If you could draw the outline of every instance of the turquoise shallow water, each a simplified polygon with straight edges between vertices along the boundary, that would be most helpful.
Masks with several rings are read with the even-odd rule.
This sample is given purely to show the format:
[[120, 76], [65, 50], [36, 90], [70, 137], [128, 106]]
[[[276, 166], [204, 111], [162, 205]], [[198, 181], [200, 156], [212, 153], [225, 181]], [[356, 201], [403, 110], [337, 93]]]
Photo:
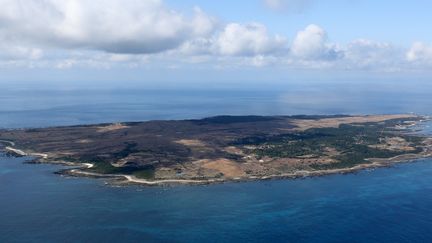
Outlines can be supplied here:
[[[282, 180], [219, 184], [206, 186], [144, 187], [126, 187], [118, 188], [105, 185], [103, 180], [62, 177], [52, 173], [60, 166], [23, 164], [26, 158], [10, 158], [2, 156], [0, 160], [0, 242], [219, 242], [417, 242], [430, 242], [432, 237], [432, 159], [350, 174], [291, 180]], [[207, 91], [199, 90], [178, 91], [172, 90], [118, 89], [89, 90], [73, 87], [69, 89], [46, 87], [28, 88], [24, 86], [13, 86], [0, 89], [0, 128], [35, 127], [135, 120], [192, 118], [224, 114], [256, 114], [261, 115], [284, 114], [391, 113], [412, 112], [430, 114], [432, 85], [425, 83], [419, 85], [392, 83], [377, 85], [370, 82], [363, 84], [298, 84], [272, 88], [268, 84], [264, 89], [254, 88], [238, 91], [228, 89]], [[426, 130], [431, 133], [430, 125]]]
[[147, 187], [112, 187], [104, 185], [103, 180], [80, 178], [66, 178], [53, 174], [57, 166], [21, 164], [24, 159], [0, 158], [0, 242], [20, 241], [55, 242], [141, 242], [165, 241], [172, 242], [230, 242], [234, 241], [251, 242], [273, 241], [312, 242], [428, 242], [432, 237], [431, 225], [432, 211], [432, 159], [346, 175], [338, 175], [292, 180], [280, 180], [242, 183], [231, 183], [203, 186]]

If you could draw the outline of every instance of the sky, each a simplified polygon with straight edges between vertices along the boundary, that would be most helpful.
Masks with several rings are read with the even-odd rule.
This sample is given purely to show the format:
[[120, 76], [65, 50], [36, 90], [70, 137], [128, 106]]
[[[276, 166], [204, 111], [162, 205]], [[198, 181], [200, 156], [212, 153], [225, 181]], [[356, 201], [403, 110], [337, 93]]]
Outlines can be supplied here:
[[199, 82], [240, 80], [262, 82], [270, 80], [335, 79], [366, 79], [412, 77], [426, 79], [430, 77], [432, 65], [432, 34], [430, 30], [432, 2], [424, 0], [401, 1], [345, 0], [238, 0], [234, 1], [224, 0], [91, 0], [0, 0], [0, 81], [29, 80], [37, 81], [50, 79], [57, 81], [126, 80], [176, 82], [191, 80]]

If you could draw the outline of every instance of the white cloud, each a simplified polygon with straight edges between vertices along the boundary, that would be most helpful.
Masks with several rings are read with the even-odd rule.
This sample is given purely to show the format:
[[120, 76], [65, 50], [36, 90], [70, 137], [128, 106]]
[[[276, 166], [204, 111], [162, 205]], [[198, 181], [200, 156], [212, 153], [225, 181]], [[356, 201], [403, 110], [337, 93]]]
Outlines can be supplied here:
[[141, 1], [137, 0], [72, 0], [68, 1], [62, 0], [0, 0], [0, 38], [4, 41], [16, 41], [26, 43], [34, 43], [44, 46], [52, 46], [71, 49], [78, 48], [98, 50], [115, 53], [155, 53], [175, 48], [189, 38], [206, 35], [212, 32], [214, 27], [214, 20], [206, 15], [202, 10], [196, 8], [192, 17], [188, 18], [181, 14], [166, 8], [160, 0]]
[[0, 60], [38, 60], [42, 58], [44, 54], [43, 50], [36, 48], [24, 46], [16, 45], [8, 45], [0, 44]]
[[277, 35], [272, 37], [268, 33], [267, 29], [264, 25], [256, 23], [251, 23], [243, 25], [236, 23], [229, 23], [218, 37], [216, 45], [217, 51], [223, 55], [247, 55], [251, 56], [265, 54], [273, 53], [281, 50], [285, 47], [286, 43], [285, 39]]
[[179, 47], [177, 51], [182, 54], [187, 55], [192, 55], [190, 56], [197, 55], [210, 55], [212, 54], [215, 42], [214, 38], [213, 37], [211, 38], [198, 38], [190, 40], [184, 43]]
[[217, 23], [216, 19], [206, 14], [203, 10], [198, 7], [194, 7], [194, 17], [192, 20], [192, 26], [196, 37], [197, 36], [206, 36], [212, 33], [215, 29]]
[[190, 55], [211, 55], [234, 56], [246, 56], [269, 55], [281, 54], [287, 50], [287, 39], [277, 35], [273, 36], [269, 34], [267, 29], [263, 24], [257, 23], [240, 24], [238, 23], [229, 23], [221, 30], [214, 33], [214, 35], [208, 38], [198, 38], [185, 42], [179, 49], [179, 53]]
[[407, 52], [406, 55], [406, 59], [411, 62], [421, 62], [432, 63], [432, 45], [429, 45], [422, 42], [415, 42]]
[[63, 60], [59, 62], [55, 65], [56, 68], [61, 69], [67, 69], [71, 68], [75, 65], [77, 64], [77, 60], [73, 59], [67, 59]]
[[291, 47], [291, 51], [293, 55], [301, 59], [332, 59], [336, 58], [338, 54], [336, 49], [327, 43], [327, 35], [324, 29], [316, 25], [311, 24], [303, 30], [298, 32], [295, 38]]
[[[103, 68], [116, 67], [177, 67], [202, 64], [214, 67], [236, 68], [243, 66], [265, 67], [270, 65], [286, 68], [314, 69], [375, 70], [424, 70], [432, 66], [432, 45], [419, 42], [414, 43], [409, 49], [394, 46], [390, 43], [361, 39], [355, 40], [347, 44], [329, 43], [326, 30], [313, 23], [294, 35], [290, 46], [287, 37], [275, 35], [262, 23], [229, 23], [224, 25], [197, 7], [193, 9], [192, 14], [186, 14], [170, 9], [159, 0], [0, 0], [0, 67], [11, 66], [74, 68], [75, 67]], [[310, 1], [288, 0], [265, 0], [269, 7], [281, 9], [304, 5]]]
[[345, 65], [351, 68], [387, 68], [393, 68], [402, 66], [403, 59], [403, 49], [394, 47], [392, 44], [384, 42], [378, 42], [365, 39], [359, 39], [351, 42], [343, 49], [344, 57], [343, 61]]

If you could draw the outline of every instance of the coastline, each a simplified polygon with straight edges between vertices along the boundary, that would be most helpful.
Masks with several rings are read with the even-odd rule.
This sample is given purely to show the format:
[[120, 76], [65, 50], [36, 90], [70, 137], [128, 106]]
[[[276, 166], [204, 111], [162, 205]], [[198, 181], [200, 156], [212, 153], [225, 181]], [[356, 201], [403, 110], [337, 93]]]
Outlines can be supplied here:
[[[2, 149], [8, 154], [19, 157], [24, 156], [34, 157], [32, 161], [27, 163], [38, 163], [55, 164], [76, 167], [71, 169], [66, 169], [55, 172], [55, 173], [63, 175], [79, 177], [88, 177], [113, 179], [107, 184], [124, 185], [132, 184], [137, 185], [153, 186], [172, 185], [198, 185], [218, 183], [229, 182], [241, 182], [276, 179], [291, 179], [338, 174], [354, 173], [361, 170], [385, 167], [389, 167], [398, 163], [408, 162], [420, 159], [432, 157], [432, 145], [425, 145], [422, 152], [415, 154], [405, 154], [399, 155], [389, 158], [374, 158], [366, 159], [367, 163], [358, 164], [352, 167], [314, 170], [300, 170], [288, 173], [276, 174], [272, 174], [261, 176], [230, 177], [226, 178], [178, 179], [174, 178], [150, 180], [142, 179], [130, 174], [105, 174], [86, 171], [83, 169], [88, 169], [94, 167], [94, 163], [86, 163], [72, 162], [57, 160], [49, 160], [49, 154], [43, 153], [27, 152], [21, 149], [15, 147], [15, 142], [6, 140], [0, 140], [0, 144], [4, 144]], [[405, 125], [405, 129], [419, 124], [415, 121], [414, 123]], [[420, 123], [431, 119], [423, 116], [424, 120], [420, 120]]]
[[[80, 168], [61, 171], [61, 174], [66, 175], [79, 177], [81, 176], [88, 177], [101, 178], [116, 179], [121, 181], [110, 182], [107, 184], [123, 185], [132, 184], [137, 185], [152, 186], [175, 185], [202, 185], [229, 182], [241, 182], [256, 181], [278, 179], [293, 179], [311, 177], [322, 176], [336, 174], [345, 174], [354, 173], [362, 170], [386, 167], [390, 167], [393, 165], [400, 163], [405, 163], [421, 159], [432, 157], [432, 154], [426, 154], [422, 155], [414, 154], [405, 154], [386, 159], [371, 159], [372, 163], [363, 163], [352, 167], [335, 169], [308, 171], [297, 171], [292, 173], [288, 173], [262, 176], [252, 176], [239, 178], [219, 179], [174, 179], [152, 180], [141, 179], [132, 175], [120, 174], [104, 174], [82, 171]], [[92, 164], [86, 162], [84, 168], [92, 168], [87, 166]]]
[[427, 153], [399, 155], [391, 158], [383, 159], [375, 158], [369, 159], [370, 163], [359, 164], [352, 167], [332, 169], [312, 170], [314, 171], [301, 170], [290, 173], [278, 174], [262, 176], [254, 176], [233, 178], [215, 179], [168, 179], [152, 180], [140, 179], [133, 175], [121, 174], [106, 174], [84, 171], [83, 169], [93, 168], [94, 164], [90, 163], [80, 163], [61, 161], [47, 161], [49, 155], [40, 153], [27, 153], [19, 149], [9, 147], [5, 147], [6, 150], [18, 156], [25, 156], [36, 157], [31, 163], [37, 163], [56, 164], [68, 166], [77, 166], [77, 168], [67, 169], [54, 172], [61, 175], [80, 177], [113, 179], [106, 184], [117, 185], [134, 185], [153, 186], [176, 185], [204, 185], [228, 182], [241, 182], [256, 181], [278, 179], [293, 179], [311, 177], [322, 176], [336, 174], [345, 174], [354, 173], [363, 170], [376, 168], [387, 167], [400, 163], [404, 163], [426, 158], [432, 157], [432, 152]]

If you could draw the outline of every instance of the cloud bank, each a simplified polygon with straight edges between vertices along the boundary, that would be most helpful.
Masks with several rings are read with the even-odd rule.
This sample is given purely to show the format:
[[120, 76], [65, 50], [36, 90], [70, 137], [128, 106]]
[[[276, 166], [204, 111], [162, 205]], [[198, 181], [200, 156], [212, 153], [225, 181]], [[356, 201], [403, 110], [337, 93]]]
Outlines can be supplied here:
[[[131, 67], [151, 66], [152, 63], [165, 65], [171, 67], [186, 64], [200, 64], [218, 68], [224, 67], [255, 66], [276, 66], [289, 68], [393, 71], [426, 69], [432, 67], [432, 45], [417, 41], [409, 48], [398, 47], [389, 43], [363, 39], [354, 40], [345, 44], [330, 42], [326, 30], [317, 24], [310, 24], [291, 36], [284, 36], [273, 32], [265, 25], [257, 22], [241, 23], [218, 20], [196, 6], [187, 14], [168, 8], [161, 0], [91, 0], [0, 0], [0, 67], [20, 66], [70, 68], [75, 66], [98, 67], [108, 68], [113, 66], [124, 65]], [[300, 8], [310, 1], [290, 0], [265, 0], [266, 5], [273, 9]]]
[[94, 0], [90, 1], [82, 0], [1, 0], [0, 17], [1, 35], [2, 41], [14, 41], [35, 44], [48, 47], [58, 47], [70, 49], [77, 48], [99, 50], [114, 53], [129, 53], [134, 54], [155, 53], [174, 48], [186, 40], [199, 36], [204, 36], [212, 32], [214, 27], [214, 21], [199, 9], [195, 9], [193, 16], [186, 17], [181, 14], [166, 8], [160, 0], [141, 1], [137, 0]]

